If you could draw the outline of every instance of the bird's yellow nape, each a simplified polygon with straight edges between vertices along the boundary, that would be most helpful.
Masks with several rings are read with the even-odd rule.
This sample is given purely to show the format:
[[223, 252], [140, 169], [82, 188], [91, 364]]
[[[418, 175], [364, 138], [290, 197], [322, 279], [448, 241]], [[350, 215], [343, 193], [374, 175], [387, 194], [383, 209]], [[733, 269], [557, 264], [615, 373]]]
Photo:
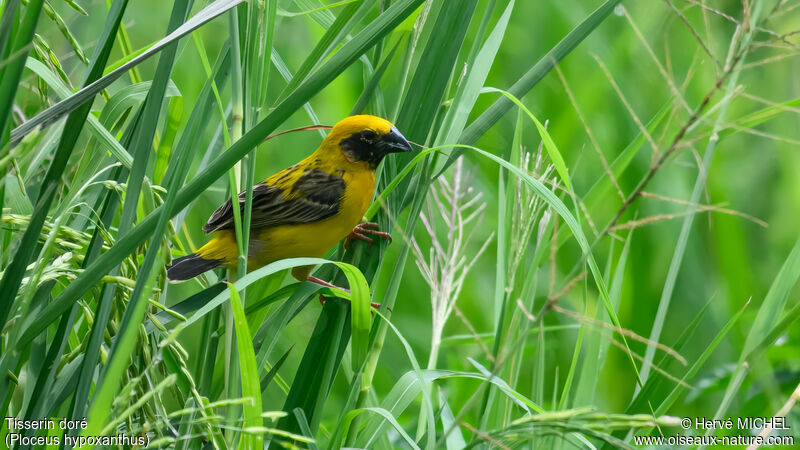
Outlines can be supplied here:
[[380, 117], [369, 115], [354, 115], [341, 120], [333, 127], [326, 140], [337, 142], [354, 134], [362, 132], [366, 130], [370, 130], [380, 136], [390, 133], [393, 126], [390, 122]]

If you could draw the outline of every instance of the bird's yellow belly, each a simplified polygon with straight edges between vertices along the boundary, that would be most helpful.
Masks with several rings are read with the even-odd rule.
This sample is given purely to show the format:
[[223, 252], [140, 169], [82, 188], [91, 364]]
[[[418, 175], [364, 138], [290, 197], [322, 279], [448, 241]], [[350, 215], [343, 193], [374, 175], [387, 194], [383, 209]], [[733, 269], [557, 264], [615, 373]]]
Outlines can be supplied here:
[[345, 238], [360, 221], [369, 205], [374, 187], [374, 177], [372, 173], [363, 174], [345, 174], [346, 188], [338, 213], [328, 218], [314, 223], [278, 226], [252, 231], [251, 246], [249, 253], [248, 269], [251, 270], [281, 259], [300, 257], [321, 257], [332, 247]]

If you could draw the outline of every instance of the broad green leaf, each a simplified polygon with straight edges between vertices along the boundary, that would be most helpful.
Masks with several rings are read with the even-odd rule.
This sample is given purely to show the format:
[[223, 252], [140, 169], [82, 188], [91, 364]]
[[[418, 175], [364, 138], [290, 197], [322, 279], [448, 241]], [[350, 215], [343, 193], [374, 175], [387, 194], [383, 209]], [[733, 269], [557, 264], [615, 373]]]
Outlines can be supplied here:
[[369, 286], [364, 276], [356, 267], [349, 264], [336, 262], [335, 265], [340, 268], [347, 278], [351, 294], [351, 328], [352, 350], [352, 363], [354, 368], [360, 368], [366, 359], [369, 343], [370, 321], [370, 303]]

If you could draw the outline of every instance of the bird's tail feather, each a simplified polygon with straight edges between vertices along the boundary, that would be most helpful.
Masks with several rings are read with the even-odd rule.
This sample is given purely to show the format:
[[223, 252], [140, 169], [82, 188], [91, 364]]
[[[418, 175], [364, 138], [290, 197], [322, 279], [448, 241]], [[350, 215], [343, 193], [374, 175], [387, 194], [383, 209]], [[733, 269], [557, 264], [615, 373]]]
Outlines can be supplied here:
[[173, 260], [171, 264], [166, 267], [167, 271], [167, 278], [172, 281], [181, 281], [193, 278], [205, 272], [223, 264], [223, 260], [219, 259], [206, 259], [196, 253], [188, 255]]

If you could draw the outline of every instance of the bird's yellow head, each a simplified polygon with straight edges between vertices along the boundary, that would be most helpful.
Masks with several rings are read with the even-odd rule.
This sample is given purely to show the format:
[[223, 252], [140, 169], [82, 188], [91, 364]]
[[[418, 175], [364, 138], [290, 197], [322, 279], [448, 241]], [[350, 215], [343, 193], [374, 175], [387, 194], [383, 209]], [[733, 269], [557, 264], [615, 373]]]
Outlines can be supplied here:
[[391, 153], [411, 151], [412, 147], [400, 132], [388, 121], [379, 117], [368, 115], [356, 115], [345, 118], [335, 125], [321, 147], [331, 149], [338, 149], [349, 162], [366, 162], [373, 170], [386, 155]]

